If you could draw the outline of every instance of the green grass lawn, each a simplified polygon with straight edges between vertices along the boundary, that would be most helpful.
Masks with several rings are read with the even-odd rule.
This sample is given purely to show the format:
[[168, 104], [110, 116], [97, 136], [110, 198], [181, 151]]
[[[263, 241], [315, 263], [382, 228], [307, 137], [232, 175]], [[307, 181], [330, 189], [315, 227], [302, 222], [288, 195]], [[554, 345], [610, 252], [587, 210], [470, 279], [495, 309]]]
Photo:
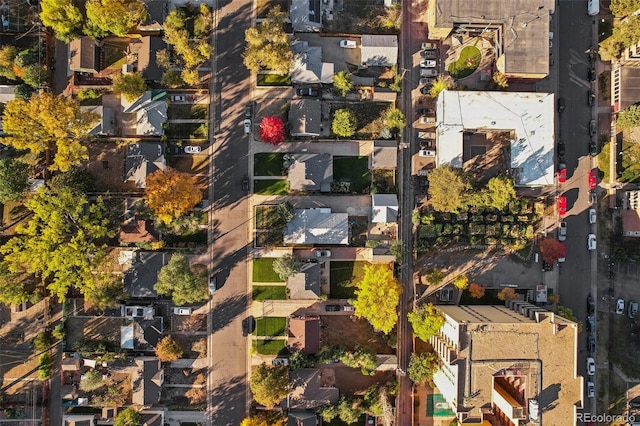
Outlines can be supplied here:
[[285, 332], [286, 326], [286, 318], [282, 317], [265, 317], [256, 319], [256, 327], [255, 336], [283, 336]]
[[261, 205], [255, 207], [255, 229], [268, 229], [281, 228], [285, 226], [286, 224], [281, 216], [277, 212], [277, 206], [273, 205]]
[[289, 182], [285, 179], [270, 179], [266, 180], [254, 180], [254, 193], [262, 195], [288, 195], [288, 190]]
[[478, 67], [482, 57], [480, 49], [474, 46], [465, 46], [462, 50], [458, 59], [449, 65], [448, 71], [454, 79], [460, 79], [471, 75]]
[[283, 282], [280, 278], [278, 274], [273, 270], [273, 263], [276, 258], [257, 258], [253, 260], [253, 282]]
[[290, 75], [266, 74], [257, 74], [257, 86], [291, 86], [292, 84]]
[[333, 159], [333, 177], [334, 181], [351, 182], [350, 189], [351, 192], [362, 193], [367, 189], [368, 189], [371, 183], [371, 174], [369, 168], [369, 161], [367, 156], [351, 156], [345, 157], [335, 156]]
[[282, 176], [283, 169], [284, 155], [283, 153], [258, 153], [254, 155], [254, 176]]
[[208, 105], [198, 104], [188, 104], [170, 103], [167, 110], [167, 116], [169, 120], [178, 119], [208, 119]]
[[369, 264], [368, 262], [360, 261], [330, 261], [330, 298], [334, 299], [350, 299], [355, 297], [356, 283], [360, 281], [364, 275], [364, 266]]
[[208, 125], [205, 123], [167, 123], [167, 128], [165, 132], [168, 139], [206, 139], [208, 136]]
[[253, 340], [253, 347], [259, 354], [266, 355], [274, 355], [283, 354], [287, 352], [285, 341], [286, 340], [280, 339], [276, 340]]
[[253, 286], [252, 299], [257, 301], [270, 300], [286, 300], [286, 286], [269, 286], [257, 285]]

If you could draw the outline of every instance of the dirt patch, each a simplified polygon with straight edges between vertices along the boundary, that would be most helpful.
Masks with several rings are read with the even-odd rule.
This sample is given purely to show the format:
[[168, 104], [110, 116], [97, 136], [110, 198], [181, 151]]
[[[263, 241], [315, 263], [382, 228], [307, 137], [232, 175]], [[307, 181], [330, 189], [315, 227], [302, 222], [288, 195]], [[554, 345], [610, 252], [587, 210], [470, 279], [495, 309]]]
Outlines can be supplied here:
[[184, 352], [182, 358], [190, 359], [205, 358], [207, 354], [207, 345], [206, 336], [200, 335], [176, 334], [172, 334], [171, 337], [183, 348]]
[[352, 350], [359, 346], [365, 347], [371, 349], [378, 354], [393, 354], [394, 350], [386, 342], [380, 333], [376, 333], [371, 325], [365, 319], [351, 319], [350, 316], [337, 315], [329, 316], [321, 316], [321, 339], [324, 345], [335, 346], [342, 345]]
[[203, 331], [207, 331], [207, 319], [206, 315], [200, 314], [194, 314], [187, 316], [176, 316], [174, 315], [171, 319], [172, 331], [181, 331], [190, 332]]
[[89, 159], [86, 165], [87, 169], [96, 180], [96, 190], [103, 191], [126, 192], [137, 191], [133, 183], [124, 181], [125, 171], [125, 154], [126, 144], [120, 144], [113, 142], [107, 142], [95, 141], [90, 144], [88, 148], [89, 154]]
[[116, 347], [120, 347], [120, 328], [124, 323], [124, 318], [102, 317], [92, 317], [88, 318], [68, 317], [66, 324], [66, 334], [67, 350], [75, 350], [76, 346], [83, 340], [96, 340], [107, 341], [111, 343]]
[[336, 367], [332, 369], [335, 371], [335, 386], [340, 390], [340, 394], [348, 396], [361, 395], [366, 389], [375, 384], [379, 385], [391, 382], [395, 375], [395, 371], [391, 371], [379, 372], [372, 376], [364, 376], [359, 370], [346, 367]]
[[201, 411], [206, 408], [206, 403], [194, 405], [191, 405], [189, 399], [186, 395], [192, 389], [186, 388], [170, 388], [164, 387], [161, 396], [161, 404], [166, 405], [169, 410], [188, 410]]
[[177, 384], [200, 385], [206, 384], [206, 369], [174, 368], [165, 368], [166, 375], [166, 379], [168, 384]]
[[[168, 158], [167, 165], [179, 171], [183, 172], [196, 174], [199, 173], [208, 173], [209, 157], [206, 155], [183, 155], [181, 156], [172, 156]], [[202, 147], [203, 151], [206, 147]]]

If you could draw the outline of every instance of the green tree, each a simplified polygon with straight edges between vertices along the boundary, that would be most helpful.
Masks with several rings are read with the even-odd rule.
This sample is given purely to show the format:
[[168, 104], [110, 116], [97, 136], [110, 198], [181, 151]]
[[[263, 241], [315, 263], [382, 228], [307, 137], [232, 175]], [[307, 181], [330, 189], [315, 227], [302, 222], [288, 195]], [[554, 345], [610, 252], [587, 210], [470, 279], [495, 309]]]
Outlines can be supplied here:
[[40, 0], [40, 6], [41, 10], [40, 15], [40, 19], [45, 26], [52, 28], [57, 38], [67, 43], [81, 35], [84, 22], [84, 18], [83, 14], [79, 8], [75, 6], [73, 0]]
[[352, 424], [357, 422], [363, 413], [363, 411], [358, 401], [354, 399], [348, 398], [343, 395], [340, 400], [338, 404], [337, 409], [338, 417], [344, 422], [348, 424]]
[[510, 202], [516, 198], [516, 193], [512, 177], [504, 175], [497, 176], [490, 179], [487, 185], [488, 195], [488, 206], [499, 210], [503, 210], [508, 206]]
[[497, 87], [504, 89], [506, 89], [507, 88], [509, 84], [508, 79], [504, 73], [498, 71], [493, 74], [493, 81]]
[[34, 88], [38, 88], [40, 87], [47, 86], [50, 76], [49, 72], [45, 66], [38, 64], [30, 64], [24, 68], [21, 78], [25, 83]]
[[162, 77], [162, 83], [170, 88], [178, 88], [186, 84], [182, 78], [180, 73], [174, 70], [169, 69], [164, 71]]
[[289, 394], [289, 380], [288, 367], [284, 366], [268, 366], [262, 362], [252, 373], [250, 379], [250, 387], [256, 402], [264, 406], [268, 409], [272, 409], [276, 405]]
[[397, 321], [397, 315], [396, 311], [402, 291], [402, 285], [396, 280], [390, 267], [384, 264], [364, 265], [364, 275], [361, 281], [357, 283], [356, 298], [353, 303], [356, 315], [367, 319], [375, 329], [387, 334], [392, 330]]
[[86, 7], [87, 25], [93, 28], [98, 28], [104, 34], [113, 34], [119, 37], [123, 37], [136, 28], [141, 23], [147, 19], [147, 14], [145, 4], [138, 0], [87, 0]]
[[147, 89], [147, 84], [141, 73], [128, 73], [126, 74], [119, 74], [113, 78], [113, 90], [124, 97], [127, 102], [133, 102], [144, 94]]
[[434, 286], [438, 286], [443, 282], [446, 275], [442, 270], [434, 268], [431, 269], [426, 272], [425, 277], [425, 278], [428, 284], [429, 285]]
[[15, 99], [7, 103], [2, 116], [3, 130], [11, 136], [4, 138], [4, 143], [20, 150], [27, 149], [37, 155], [49, 150], [56, 150], [53, 164], [49, 169], [55, 170], [66, 171], [83, 160], [88, 159], [87, 148], [82, 143], [89, 130], [100, 117], [94, 113], [81, 111], [79, 103], [71, 98], [57, 97], [47, 92], [41, 92], [32, 96], [29, 100]]
[[329, 423], [337, 417], [338, 417], [338, 410], [336, 406], [332, 405], [325, 405], [319, 408], [319, 414], [322, 418], [324, 421]]
[[332, 123], [332, 129], [333, 133], [340, 137], [350, 137], [354, 135], [357, 129], [357, 120], [355, 114], [352, 110], [347, 108], [343, 108], [335, 111]]
[[100, 197], [91, 204], [85, 196], [74, 193], [68, 189], [55, 192], [43, 186], [38, 189], [37, 193], [26, 201], [25, 206], [33, 213], [27, 225], [18, 225], [16, 229], [17, 235], [0, 248], [10, 273], [24, 273], [33, 274], [47, 283], [47, 287], [60, 301], [64, 301], [70, 287], [77, 287], [82, 293], [95, 286], [98, 279], [93, 271], [100, 269], [106, 255], [104, 248], [96, 243], [97, 240], [105, 240], [116, 235], [107, 216], [104, 204]]
[[465, 181], [460, 170], [449, 166], [442, 166], [433, 170], [428, 176], [429, 186], [430, 202], [435, 211], [456, 213], [464, 206], [467, 192], [471, 190], [471, 185]]
[[63, 324], [57, 324], [54, 328], [52, 332], [52, 336], [57, 339], [60, 340], [64, 339], [64, 338], [66, 334]]
[[180, 345], [170, 336], [165, 336], [160, 340], [156, 346], [156, 355], [161, 362], [169, 362], [174, 361], [178, 359], [182, 356], [184, 351]]
[[468, 276], [465, 274], [460, 274], [455, 277], [453, 281], [453, 285], [457, 288], [461, 290], [463, 290], [468, 286], [469, 280]]
[[385, 120], [387, 126], [398, 131], [402, 129], [406, 126], [406, 119], [404, 115], [400, 109], [396, 108], [389, 108], [385, 113]]
[[183, 69], [181, 77], [184, 82], [188, 84], [198, 84], [200, 79], [197, 70], [197, 68], [209, 59], [212, 52], [212, 48], [209, 42], [208, 37], [212, 29], [211, 12], [207, 4], [201, 3], [197, 11], [191, 10], [195, 17], [189, 17], [183, 8], [177, 8], [171, 11], [167, 16], [163, 25], [165, 42], [172, 46], [173, 50], [178, 57]]
[[119, 412], [114, 421], [114, 426], [138, 426], [140, 423], [140, 415], [139, 411], [131, 407], [129, 407]]
[[438, 361], [435, 355], [429, 352], [419, 354], [413, 353], [410, 360], [408, 368], [408, 373], [410, 378], [414, 383], [421, 384], [431, 383], [434, 375], [438, 368]]
[[14, 69], [14, 61], [18, 53], [17, 47], [10, 45], [4, 45], [0, 50], [0, 76], [4, 77], [10, 80], [16, 80], [16, 75]]
[[43, 352], [48, 351], [51, 345], [51, 341], [49, 335], [45, 332], [40, 332], [33, 338], [32, 342], [36, 351], [39, 352]]
[[338, 350], [336, 354], [338, 359], [345, 365], [352, 368], [360, 368], [364, 376], [372, 374], [377, 366], [377, 357], [374, 351], [364, 347], [357, 347], [353, 352], [345, 349]]
[[616, 127], [622, 130], [634, 128], [640, 126], [640, 105], [633, 105], [618, 113], [616, 121]]
[[35, 89], [27, 84], [19, 84], [14, 87], [14, 94], [17, 100], [18, 99], [25, 100], [29, 100], [34, 93], [35, 93]]
[[456, 88], [456, 84], [451, 76], [447, 75], [440, 74], [434, 81], [429, 91], [429, 96], [436, 99], [443, 90], [451, 90]]
[[16, 202], [22, 199], [29, 188], [30, 168], [27, 164], [21, 162], [13, 159], [0, 159], [0, 202], [4, 204], [11, 201]]
[[22, 303], [30, 301], [34, 303], [42, 299], [42, 289], [38, 287], [39, 281], [32, 275], [24, 273], [10, 273], [7, 262], [0, 262], [0, 263], [0, 302], [9, 306], [14, 305], [19, 305]]
[[50, 188], [55, 191], [58, 192], [65, 188], [69, 188], [72, 192], [79, 193], [85, 193], [95, 191], [96, 188], [95, 183], [95, 179], [87, 170], [76, 167], [73, 167], [65, 172], [55, 174], [47, 183]]
[[378, 386], [374, 384], [367, 389], [364, 395], [365, 411], [369, 414], [374, 416], [378, 416], [382, 414], [383, 410], [380, 394], [384, 391], [384, 387], [379, 390]]
[[622, 143], [623, 148], [621, 153], [622, 159], [622, 172], [620, 175], [618, 180], [622, 182], [634, 182], [640, 178], [640, 143], [624, 139]]
[[612, 14], [617, 17], [623, 17], [628, 15], [634, 12], [640, 8], [640, 0], [611, 0], [609, 8]]
[[412, 326], [413, 334], [424, 342], [428, 342], [431, 337], [438, 334], [440, 329], [444, 324], [444, 318], [430, 302], [429, 304], [422, 306], [416, 306], [412, 311], [408, 313], [407, 317]]
[[167, 265], [163, 266], [158, 275], [158, 280], [154, 287], [157, 293], [165, 295], [171, 295], [173, 302], [177, 305], [189, 304], [207, 300], [209, 296], [207, 278], [204, 271], [195, 271], [189, 264], [187, 256], [184, 253], [178, 252], [172, 255]]
[[353, 84], [351, 80], [350, 75], [347, 71], [341, 71], [333, 75], [333, 85], [334, 89], [340, 96], [344, 96], [348, 93], [353, 89]]
[[80, 389], [86, 392], [91, 392], [105, 385], [102, 376], [102, 372], [96, 369], [92, 369], [82, 375], [80, 383]]
[[52, 377], [51, 356], [47, 353], [45, 353], [40, 356], [39, 360], [38, 375], [39, 380], [46, 380]]
[[245, 31], [245, 39], [247, 44], [243, 55], [244, 63], [248, 70], [255, 73], [263, 69], [270, 70], [283, 75], [288, 74], [293, 63], [293, 54], [291, 50], [289, 37], [284, 30], [284, 23], [287, 18], [287, 14], [281, 11], [280, 6], [277, 6], [270, 9], [266, 18], [255, 26], [250, 28]]
[[283, 281], [299, 272], [302, 264], [301, 264], [300, 260], [294, 257], [290, 254], [285, 254], [285, 255], [274, 260], [273, 265], [273, 269], [279, 276]]

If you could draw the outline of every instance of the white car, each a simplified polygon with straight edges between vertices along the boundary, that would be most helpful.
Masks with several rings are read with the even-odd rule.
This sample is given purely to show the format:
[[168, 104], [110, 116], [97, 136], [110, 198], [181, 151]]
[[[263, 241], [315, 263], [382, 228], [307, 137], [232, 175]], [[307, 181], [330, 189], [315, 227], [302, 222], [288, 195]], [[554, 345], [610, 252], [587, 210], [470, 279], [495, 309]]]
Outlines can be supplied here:
[[245, 119], [243, 123], [244, 127], [244, 132], [245, 134], [249, 134], [253, 131], [252, 130], [251, 128], [252, 124], [250, 119]]
[[202, 148], [199, 146], [185, 146], [184, 148], [184, 152], [188, 154], [195, 154], [201, 152]]
[[623, 314], [625, 306], [625, 303], [623, 299], [618, 299], [616, 303], [616, 309], [615, 313], [618, 314]]
[[341, 48], [356, 48], [357, 46], [356, 42], [352, 40], [348, 40], [344, 39], [342, 41], [341, 39], [339, 44]]
[[171, 101], [176, 102], [185, 102], [186, 100], [186, 99], [185, 95], [173, 95], [170, 97]]
[[587, 244], [588, 250], [593, 251], [591, 250], [596, 250], [596, 238], [595, 234], [588, 234]]
[[560, 223], [558, 240], [560, 241], [564, 241], [566, 240], [567, 230], [567, 224], [565, 221], [561, 221]]
[[329, 250], [318, 250], [320, 251], [316, 251], [316, 256], [320, 258], [326, 258], [331, 257], [331, 251]]
[[420, 150], [419, 152], [419, 156], [422, 157], [434, 157], [436, 156], [436, 152], [432, 150]]
[[437, 62], [434, 60], [422, 60], [420, 63], [420, 67], [425, 68], [434, 68], [437, 66]]
[[588, 398], [592, 398], [595, 397], [595, 385], [593, 382], [589, 381], [588, 383], [587, 381], [587, 394]]
[[594, 224], [596, 223], [597, 215], [596, 210], [592, 208], [590, 208], [588, 212], [589, 218], [589, 222], [590, 224]]
[[173, 310], [174, 315], [191, 315], [192, 311], [192, 308], [186, 307], [174, 307]]
[[594, 376], [595, 374], [595, 367], [596, 369], [595, 361], [593, 357], [587, 357], [586, 364], [587, 374], [590, 376]]

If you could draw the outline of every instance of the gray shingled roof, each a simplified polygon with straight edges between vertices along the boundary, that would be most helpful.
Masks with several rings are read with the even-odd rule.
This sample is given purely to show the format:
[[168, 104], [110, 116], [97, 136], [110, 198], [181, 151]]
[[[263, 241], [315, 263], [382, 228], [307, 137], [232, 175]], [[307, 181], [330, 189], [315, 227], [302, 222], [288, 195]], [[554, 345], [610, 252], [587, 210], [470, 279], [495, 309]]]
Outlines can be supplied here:
[[295, 154], [291, 155], [291, 164], [289, 168], [288, 175], [291, 190], [304, 191], [315, 191], [330, 192], [333, 179], [333, 162], [332, 155], [324, 153], [322, 154]]

